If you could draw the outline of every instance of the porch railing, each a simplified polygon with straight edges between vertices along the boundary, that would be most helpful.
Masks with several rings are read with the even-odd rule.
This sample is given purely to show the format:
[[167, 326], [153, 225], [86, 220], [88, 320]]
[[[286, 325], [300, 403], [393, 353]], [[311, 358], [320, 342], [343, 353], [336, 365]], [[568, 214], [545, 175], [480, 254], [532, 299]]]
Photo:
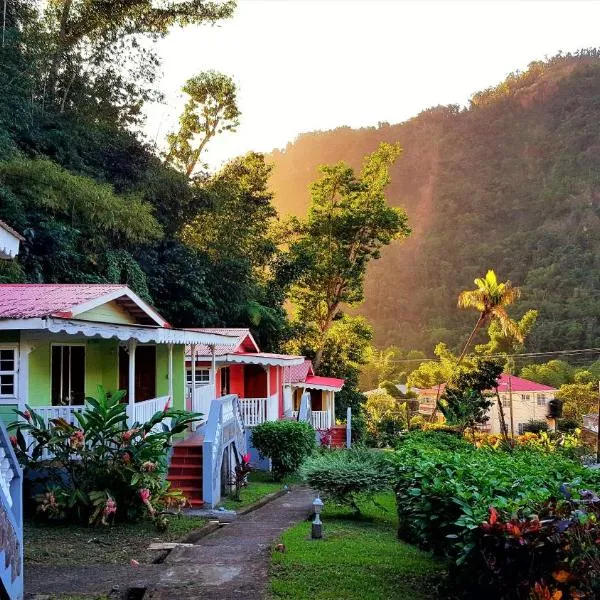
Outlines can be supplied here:
[[[163, 396], [135, 403], [127, 408], [128, 413], [128, 423], [130, 427], [135, 423], [145, 423], [157, 412], [163, 411], [169, 399], [169, 396]], [[170, 419], [166, 419], [162, 422], [170, 426]]]
[[[326, 411], [316, 411], [312, 410], [311, 412], [310, 421], [313, 427], [318, 430], [329, 429], [332, 425], [330, 412]], [[294, 419], [298, 419], [299, 412], [294, 410], [292, 414]]]
[[[229, 395], [212, 401], [210, 410], [204, 431], [205, 435], [203, 445], [203, 500], [209, 506], [214, 508], [220, 501], [222, 488], [227, 486], [229, 482], [222, 482], [222, 476], [230, 477], [235, 464], [236, 458], [246, 453], [246, 441], [244, 425], [238, 397], [234, 395]], [[227, 460], [229, 470], [223, 468], [223, 460]]]
[[279, 399], [277, 394], [273, 394], [271, 397], [257, 398], [240, 398], [239, 403], [240, 409], [245, 427], [252, 427], [260, 424], [266, 421], [273, 421], [278, 419], [279, 411]]
[[[191, 398], [191, 410], [194, 412], [202, 413], [204, 422], [208, 419], [209, 414], [212, 401], [216, 398], [216, 389], [214, 384], [197, 384], [193, 390], [192, 386], [188, 386], [188, 393]], [[199, 424], [194, 424], [193, 428], [195, 429]]]
[[0, 538], [2, 542], [0, 546], [0, 588], [4, 588], [0, 594], [12, 600], [21, 600], [23, 596], [23, 533], [22, 510], [22, 472], [9, 439], [7, 431], [4, 424], [0, 422]]

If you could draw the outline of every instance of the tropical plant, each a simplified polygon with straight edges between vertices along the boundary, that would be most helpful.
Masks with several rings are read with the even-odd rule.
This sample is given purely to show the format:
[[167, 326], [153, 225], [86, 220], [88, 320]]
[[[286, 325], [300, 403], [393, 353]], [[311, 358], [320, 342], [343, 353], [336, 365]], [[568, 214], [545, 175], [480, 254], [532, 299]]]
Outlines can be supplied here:
[[392, 475], [393, 471], [389, 462], [382, 452], [357, 447], [352, 449], [327, 451], [307, 459], [301, 468], [300, 472], [302, 477], [310, 486], [332, 502], [350, 506], [356, 513], [360, 512], [359, 504], [360, 500], [371, 499], [374, 494], [391, 487]]
[[[35, 410], [27, 405], [27, 411], [15, 411], [22, 419], [9, 424], [9, 429], [15, 431], [13, 441], [18, 458], [26, 469], [35, 470], [46, 484], [46, 490], [37, 497], [38, 513], [54, 518], [72, 518], [92, 524], [106, 524], [112, 519], [125, 520], [135, 519], [145, 513], [152, 517], [157, 527], [162, 528], [168, 524], [164, 509], [185, 506], [185, 499], [181, 493], [169, 489], [169, 483], [164, 480], [167, 452], [174, 436], [186, 430], [190, 424], [200, 419], [200, 414], [171, 409], [166, 405], [146, 422], [127, 425], [127, 405], [122, 402], [127, 391], [121, 390], [110, 394], [99, 385], [97, 398], [87, 398], [83, 412], [74, 414], [78, 424], [71, 424], [62, 418], [52, 419], [47, 424]], [[32, 440], [27, 447], [24, 430]]]
[[469, 336], [459, 357], [458, 362], [462, 361], [475, 336], [482, 327], [491, 320], [495, 320], [500, 324], [502, 331], [505, 335], [509, 334], [519, 341], [523, 340], [522, 332], [506, 312], [506, 307], [512, 304], [520, 295], [520, 289], [512, 286], [510, 282], [498, 282], [496, 274], [493, 270], [488, 270], [485, 277], [474, 279], [476, 289], [463, 291], [459, 294], [458, 301], [459, 308], [474, 309], [480, 313], [475, 326]]
[[285, 420], [283, 421], [267, 421], [253, 428], [251, 436], [251, 442], [263, 458], [269, 458], [272, 462], [272, 471], [275, 479], [280, 480], [287, 475], [296, 472], [304, 461], [314, 450], [316, 446], [316, 432], [308, 422]]
[[382, 447], [393, 445], [398, 434], [408, 426], [408, 421], [409, 413], [406, 401], [395, 398], [384, 389], [379, 388], [365, 393], [366, 399], [363, 408], [370, 442], [375, 446]]

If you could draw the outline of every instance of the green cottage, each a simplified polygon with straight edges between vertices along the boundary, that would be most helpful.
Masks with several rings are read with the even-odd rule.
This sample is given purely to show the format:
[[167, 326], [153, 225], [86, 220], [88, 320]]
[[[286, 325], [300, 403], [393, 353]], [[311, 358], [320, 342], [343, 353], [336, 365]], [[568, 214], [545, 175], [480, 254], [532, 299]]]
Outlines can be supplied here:
[[14, 409], [31, 405], [45, 420], [60, 417], [74, 423], [74, 413], [82, 410], [87, 396], [96, 396], [98, 384], [110, 391], [126, 388], [130, 422], [143, 422], [168, 403], [174, 408], [183, 409], [186, 405], [185, 347], [192, 344], [233, 346], [237, 338], [217, 333], [172, 328], [164, 318], [125, 285], [85, 284], [1, 284], [0, 289], [0, 418], [7, 424], [15, 419]]

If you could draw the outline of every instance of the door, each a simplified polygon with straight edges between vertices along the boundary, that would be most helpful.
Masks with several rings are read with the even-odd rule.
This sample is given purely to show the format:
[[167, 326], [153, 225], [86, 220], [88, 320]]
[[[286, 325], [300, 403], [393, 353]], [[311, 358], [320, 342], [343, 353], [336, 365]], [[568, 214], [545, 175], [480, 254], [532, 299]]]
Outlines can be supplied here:
[[[139, 402], [157, 397], [156, 396], [156, 346], [137, 346], [135, 353], [135, 401]], [[119, 388], [127, 390], [129, 387], [129, 355], [125, 348], [119, 347]]]

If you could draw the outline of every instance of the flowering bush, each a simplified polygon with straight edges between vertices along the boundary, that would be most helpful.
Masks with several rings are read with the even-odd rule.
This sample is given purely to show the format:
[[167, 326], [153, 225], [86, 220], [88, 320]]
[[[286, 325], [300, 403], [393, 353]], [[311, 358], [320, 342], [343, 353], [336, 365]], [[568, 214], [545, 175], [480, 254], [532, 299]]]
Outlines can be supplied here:
[[[185, 506], [185, 499], [180, 492], [169, 489], [169, 483], [165, 479], [167, 451], [174, 435], [183, 431], [194, 421], [199, 419], [201, 415], [171, 409], [166, 406], [145, 423], [137, 423], [129, 428], [127, 424], [126, 404], [121, 402], [126, 392], [120, 391], [109, 395], [100, 386], [98, 399], [87, 398], [85, 411], [75, 414], [77, 425], [73, 425], [62, 419], [51, 419], [48, 424], [31, 408], [17, 413], [25, 420], [12, 423], [9, 428], [17, 433], [12, 437], [17, 455], [22, 465], [43, 474], [46, 489], [34, 498], [37, 504], [37, 513], [51, 519], [74, 519], [92, 524], [107, 524], [114, 520], [130, 520], [148, 514], [160, 529], [167, 525], [165, 510]], [[33, 439], [28, 448], [23, 433], [25, 429]]]
[[600, 598], [600, 497], [586, 490], [576, 494], [563, 488], [564, 499], [558, 500], [552, 499], [542, 505], [538, 514], [527, 517], [510, 516], [498, 512], [494, 507], [490, 507], [488, 519], [479, 527], [475, 536], [475, 551], [467, 572], [458, 573], [454, 586], [460, 587], [463, 597], [486, 598], [550, 600]]

